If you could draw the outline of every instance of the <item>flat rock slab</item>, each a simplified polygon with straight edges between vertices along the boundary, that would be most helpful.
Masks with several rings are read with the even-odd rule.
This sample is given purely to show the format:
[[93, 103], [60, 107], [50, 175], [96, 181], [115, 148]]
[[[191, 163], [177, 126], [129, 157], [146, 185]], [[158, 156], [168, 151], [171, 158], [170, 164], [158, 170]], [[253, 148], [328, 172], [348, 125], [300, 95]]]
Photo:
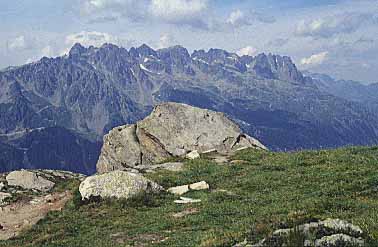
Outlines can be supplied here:
[[195, 199], [184, 197], [180, 197], [180, 200], [175, 200], [174, 202], [177, 204], [188, 204], [195, 203], [199, 203], [202, 201], [199, 199]]
[[41, 219], [44, 218], [47, 213], [51, 211], [60, 211], [68, 201], [72, 198], [72, 194], [69, 191], [61, 193], [54, 193], [47, 196], [41, 196], [33, 198], [33, 201], [37, 201], [40, 203], [31, 203], [31, 201], [26, 202], [24, 201], [15, 203], [4, 207], [0, 207], [0, 225], [4, 228], [0, 230], [0, 240], [6, 240], [10, 238], [15, 237], [23, 230], [29, 228], [35, 224]]
[[189, 185], [190, 190], [208, 190], [210, 187], [208, 183], [204, 181], [199, 182], [195, 183]]
[[36, 172], [24, 170], [19, 170], [21, 171], [14, 171], [10, 173], [6, 176], [6, 181], [7, 179], [8, 186], [14, 186], [29, 190], [47, 191], [51, 190], [54, 187], [55, 183], [37, 174]]
[[173, 187], [168, 189], [167, 191], [171, 193], [172, 194], [178, 195], [182, 195], [190, 191], [189, 186], [190, 185], [183, 185], [181, 186]]
[[174, 172], [178, 172], [183, 170], [184, 168], [184, 163], [180, 162], [168, 162], [170, 163], [166, 163], [149, 166], [147, 171], [151, 171], [153, 170], [160, 169]]

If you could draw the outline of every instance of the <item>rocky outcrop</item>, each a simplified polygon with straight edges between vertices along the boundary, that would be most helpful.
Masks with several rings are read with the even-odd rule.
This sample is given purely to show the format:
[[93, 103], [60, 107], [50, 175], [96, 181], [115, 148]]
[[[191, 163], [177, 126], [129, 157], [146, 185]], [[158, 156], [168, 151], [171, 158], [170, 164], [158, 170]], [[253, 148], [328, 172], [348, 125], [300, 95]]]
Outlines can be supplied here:
[[115, 170], [121, 170], [138, 171], [139, 167], [161, 162], [168, 158], [176, 156], [184, 156], [193, 151], [203, 153], [209, 150], [215, 150], [221, 153], [229, 153], [239, 149], [247, 147], [261, 149], [267, 149], [259, 141], [243, 133], [239, 127], [222, 113], [212, 111], [198, 108], [183, 104], [175, 103], [164, 103], [155, 107], [153, 111], [148, 117], [134, 125], [127, 125], [115, 128], [109, 134], [104, 137], [104, 143], [100, 157], [97, 166], [97, 172], [103, 173]]
[[8, 184], [8, 186], [15, 186], [20, 187], [24, 189], [30, 190], [47, 191], [53, 188], [55, 184], [55, 183], [41, 176], [36, 173], [31, 171], [22, 170], [20, 171], [15, 171], [10, 173], [6, 176], [6, 180]]
[[364, 246], [364, 234], [360, 227], [351, 224], [345, 221], [337, 219], [327, 219], [327, 220], [316, 222], [312, 222], [295, 227], [297, 228], [281, 229], [277, 230], [269, 237], [264, 239], [257, 244], [248, 244], [247, 241], [236, 246], [251, 247], [273, 247], [290, 246], [289, 238], [299, 238], [303, 240], [303, 246], [312, 247], [337, 247], [341, 246], [348, 247]]
[[107, 198], [128, 199], [139, 194], [144, 193], [157, 193], [163, 190], [161, 186], [153, 182], [138, 174], [122, 171], [114, 171], [104, 174], [100, 175], [96, 175], [88, 177], [80, 184], [79, 190], [81, 195], [83, 199], [98, 198]]

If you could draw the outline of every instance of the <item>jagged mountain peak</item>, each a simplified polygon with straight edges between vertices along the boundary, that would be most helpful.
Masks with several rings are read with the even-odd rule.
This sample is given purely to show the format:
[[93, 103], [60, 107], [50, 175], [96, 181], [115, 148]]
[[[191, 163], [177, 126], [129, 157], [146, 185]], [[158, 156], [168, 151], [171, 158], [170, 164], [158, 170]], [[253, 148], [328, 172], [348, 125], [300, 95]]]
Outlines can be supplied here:
[[240, 58], [237, 54], [233, 53], [229, 53], [228, 51], [221, 49], [215, 48], [211, 48], [207, 51], [203, 50], [204, 49], [194, 51], [191, 56], [194, 58], [207, 58], [208, 60], [223, 59], [224, 59], [231, 56], [238, 59]]
[[157, 52], [153, 49], [147, 45], [146, 44], [142, 44], [140, 47], [136, 48], [136, 50], [142, 57], [153, 56], [157, 56]]
[[[260, 54], [256, 56], [239, 56], [221, 49], [197, 50], [190, 55], [186, 48], [178, 46], [155, 50], [145, 45], [135, 48], [126, 49], [112, 44], [106, 44], [98, 48], [94, 47], [86, 48], [80, 44], [74, 44], [68, 56], [53, 58], [44, 58], [37, 62], [0, 72], [0, 134], [0, 141], [10, 145], [9, 133], [17, 133], [19, 130], [56, 127], [73, 130], [76, 135], [66, 135], [70, 145], [75, 142], [74, 138], [77, 134], [96, 142], [113, 127], [124, 124], [134, 123], [144, 117], [156, 103], [173, 101], [221, 111], [230, 115], [244, 128], [252, 134], [261, 133], [262, 140], [278, 150], [299, 148], [332, 147], [348, 144], [377, 144], [377, 134], [378, 118], [361, 106], [333, 96], [314, 87], [309, 87], [306, 80], [289, 57], [270, 54]], [[21, 158], [20, 164], [29, 165], [28, 158], [39, 157], [47, 148], [38, 146], [37, 155], [33, 148]], [[62, 160], [72, 162], [69, 155], [61, 159], [58, 152], [56, 157], [46, 157], [46, 164], [59, 164]], [[34, 147], [20, 142], [13, 145], [23, 154], [25, 149]], [[52, 138], [56, 137], [55, 132], [47, 135]], [[54, 150], [62, 151], [59, 145]], [[75, 152], [76, 157], [84, 154]], [[84, 158], [80, 164], [87, 162]]]
[[[115, 50], [121, 49], [122, 48], [114, 44], [110, 43], [104, 43], [100, 48], [100, 49]], [[91, 47], [93, 47], [92, 45]]]
[[[89, 67], [95, 66], [96, 69], [104, 68], [110, 71], [119, 70], [125, 71], [123, 74], [129, 73], [132, 66], [141, 64], [141, 68], [145, 71], [157, 74], [165, 73], [170, 74], [177, 72], [186, 74], [192, 76], [199, 70], [210, 75], [222, 74], [228, 78], [235, 73], [248, 73], [261, 78], [281, 80], [298, 83], [305, 83], [306, 79], [293, 62], [290, 57], [271, 54], [262, 53], [255, 56], [239, 56], [235, 53], [229, 52], [222, 49], [212, 48], [208, 50], [194, 50], [191, 55], [185, 47], [178, 45], [166, 48], [156, 50], [145, 44], [138, 47], [133, 47], [128, 50], [113, 44], [107, 43], [98, 48], [91, 46], [87, 48], [77, 42], [70, 50], [68, 58], [73, 61]], [[59, 57], [51, 61], [49, 60], [39, 61], [47, 64], [54, 63], [59, 63]], [[130, 78], [131, 74], [126, 77]]]
[[75, 43], [72, 48], [71, 48], [69, 52], [69, 56], [80, 55], [84, 52], [85, 52], [87, 48], [86, 48], [79, 43]]
[[188, 51], [185, 47], [178, 45], [176, 45], [171, 47], [160, 49], [158, 51], [159, 55], [162, 57], [172, 56], [176, 58], [176, 59], [180, 57], [185, 60], [186, 60], [190, 59], [190, 55]]

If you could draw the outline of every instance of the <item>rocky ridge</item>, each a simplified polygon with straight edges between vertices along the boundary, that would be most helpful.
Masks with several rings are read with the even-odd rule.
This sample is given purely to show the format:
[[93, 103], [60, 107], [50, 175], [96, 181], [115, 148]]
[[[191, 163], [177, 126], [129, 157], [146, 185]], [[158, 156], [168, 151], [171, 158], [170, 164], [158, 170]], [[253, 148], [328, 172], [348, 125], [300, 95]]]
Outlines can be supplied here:
[[[66, 56], [54, 58], [43, 58], [36, 62], [0, 71], [0, 149], [4, 154], [0, 159], [1, 170], [6, 171], [24, 168], [43, 168], [66, 169], [77, 172], [89, 174], [94, 172], [103, 135], [113, 128], [125, 124], [133, 124], [149, 114], [154, 105], [164, 102], [179, 102], [223, 112], [239, 124], [245, 133], [256, 137], [273, 150], [289, 150], [334, 147], [345, 145], [369, 145], [377, 143], [378, 135], [378, 115], [362, 102], [352, 102], [320, 89], [310, 77], [303, 76], [289, 57], [270, 54], [261, 54], [255, 57], [238, 55], [221, 49], [199, 50], [190, 54], [184, 47], [176, 46], [164, 49], [155, 50], [145, 45], [128, 50], [111, 44], [105, 44], [100, 47], [84, 47], [77, 43]], [[47, 145], [53, 152], [43, 152]], [[56, 142], [56, 137], [64, 141]], [[69, 153], [66, 146], [72, 147]], [[35, 157], [44, 157], [40, 161]]]

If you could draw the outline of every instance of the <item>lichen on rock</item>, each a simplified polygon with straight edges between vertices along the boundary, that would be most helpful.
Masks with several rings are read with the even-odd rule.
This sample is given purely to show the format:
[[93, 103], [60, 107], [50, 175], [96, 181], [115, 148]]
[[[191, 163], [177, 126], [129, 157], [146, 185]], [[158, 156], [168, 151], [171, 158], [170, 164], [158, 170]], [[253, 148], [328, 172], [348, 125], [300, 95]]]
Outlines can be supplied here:
[[104, 174], [91, 176], [86, 178], [80, 185], [79, 188], [80, 193], [83, 199], [90, 199], [94, 197], [106, 198], [127, 199], [131, 198], [141, 193], [157, 193], [163, 190], [161, 186], [150, 180], [138, 174], [124, 171], [114, 171]]

